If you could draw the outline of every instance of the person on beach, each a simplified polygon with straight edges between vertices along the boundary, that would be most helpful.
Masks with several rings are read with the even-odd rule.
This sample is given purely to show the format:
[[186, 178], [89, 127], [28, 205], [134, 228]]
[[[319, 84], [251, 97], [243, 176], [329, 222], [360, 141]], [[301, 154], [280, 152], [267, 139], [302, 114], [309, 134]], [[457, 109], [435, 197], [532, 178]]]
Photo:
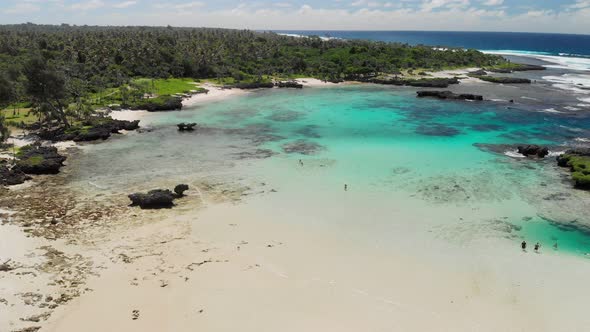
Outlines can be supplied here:
[[540, 244], [537, 242], [534, 247], [535, 252], [538, 252], [540, 248]]
[[299, 159], [299, 163], [301, 167], [302, 166], [304, 165], [301, 159]]
[[558, 244], [556, 241], [555, 244], [553, 246], [554, 250], [558, 250]]
[[348, 189], [348, 185], [346, 184], [344, 184], [344, 190], [347, 191]]
[[521, 247], [523, 251], [526, 251], [526, 247], [527, 245], [526, 241], [524, 241], [521, 243]]

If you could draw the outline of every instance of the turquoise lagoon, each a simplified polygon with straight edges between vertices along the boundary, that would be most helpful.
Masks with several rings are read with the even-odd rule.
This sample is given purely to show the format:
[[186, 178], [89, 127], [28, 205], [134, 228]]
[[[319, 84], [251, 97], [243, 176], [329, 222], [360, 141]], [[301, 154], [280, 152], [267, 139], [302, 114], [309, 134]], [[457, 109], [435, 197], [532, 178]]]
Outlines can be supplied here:
[[[404, 233], [426, 233], [452, 243], [467, 245], [495, 238], [517, 247], [523, 238], [532, 243], [540, 241], [548, 253], [554, 242], [560, 242], [559, 251], [580, 254], [590, 253], [590, 234], [585, 227], [590, 227], [590, 193], [575, 191], [567, 180], [567, 172], [557, 168], [553, 159], [535, 161], [509, 157], [513, 144], [524, 143], [550, 144], [556, 152], [579, 137], [590, 137], [590, 118], [520, 110], [489, 102], [455, 102], [416, 98], [414, 89], [354, 85], [350, 86], [296, 90], [265, 90], [215, 103], [188, 108], [182, 111], [148, 114], [141, 123], [150, 130], [112, 139], [108, 144], [87, 145], [70, 177], [73, 185], [88, 187], [88, 182], [101, 193], [123, 194], [132, 189], [145, 189], [182, 182], [208, 181], [219, 183], [238, 183], [251, 188], [251, 193], [263, 193], [271, 206], [283, 204], [283, 213], [299, 213], [311, 218], [302, 218], [302, 222], [324, 223], [375, 239], [404, 241]], [[180, 122], [198, 122], [200, 127], [195, 133], [178, 133], [175, 125]], [[349, 191], [344, 193], [343, 184], [349, 185]], [[324, 218], [312, 218], [319, 213]]]

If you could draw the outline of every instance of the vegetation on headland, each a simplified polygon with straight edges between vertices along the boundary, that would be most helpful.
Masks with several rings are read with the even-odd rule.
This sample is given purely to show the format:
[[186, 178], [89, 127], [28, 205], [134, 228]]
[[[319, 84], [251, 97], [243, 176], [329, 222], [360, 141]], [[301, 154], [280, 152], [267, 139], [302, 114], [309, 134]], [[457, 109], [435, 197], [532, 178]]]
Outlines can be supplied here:
[[564, 155], [558, 157], [558, 162], [559, 166], [565, 167], [569, 167], [572, 173], [572, 179], [574, 182], [576, 187], [582, 189], [590, 189], [590, 150], [574, 150], [567, 151]]
[[278, 77], [285, 78], [307, 76], [333, 81], [337, 81], [398, 74], [402, 71], [418, 70], [422, 71], [474, 66], [487, 67], [506, 65], [507, 61], [498, 56], [484, 54], [475, 50], [451, 49], [442, 50], [426, 46], [410, 46], [405, 44], [364, 41], [323, 40], [318, 37], [297, 38], [253, 31], [197, 28], [147, 27], [124, 27], [54, 26], [23, 24], [0, 26], [0, 107], [25, 103], [30, 104], [27, 120], [38, 118], [44, 124], [60, 125], [66, 128], [88, 119], [97, 107], [118, 104], [134, 108], [150, 106], [156, 109], [169, 106], [177, 93], [205, 92], [193, 86], [193, 80], [211, 80], [239, 86], [256, 86]]

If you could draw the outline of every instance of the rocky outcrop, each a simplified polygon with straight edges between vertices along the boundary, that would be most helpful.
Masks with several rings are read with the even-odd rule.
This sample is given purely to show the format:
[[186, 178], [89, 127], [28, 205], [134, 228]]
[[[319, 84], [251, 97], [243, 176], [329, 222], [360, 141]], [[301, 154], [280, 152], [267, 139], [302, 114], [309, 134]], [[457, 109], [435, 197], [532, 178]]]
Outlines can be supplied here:
[[471, 100], [482, 101], [484, 97], [480, 95], [468, 94], [456, 94], [450, 91], [445, 91], [425, 90], [423, 91], [417, 91], [417, 97], [421, 98], [428, 97], [436, 98], [440, 99], [461, 100]]
[[487, 75], [489, 74], [485, 71], [486, 70], [480, 69], [472, 72], [469, 72], [468, 75], [482, 76]]
[[17, 155], [18, 159], [16, 163], [17, 169], [27, 174], [57, 174], [67, 157], [61, 155], [57, 152], [57, 148], [53, 147], [43, 147], [36, 145], [29, 145], [21, 148]]
[[483, 75], [471, 75], [471, 76], [487, 82], [502, 84], [530, 84], [532, 80], [524, 78], [506, 77], [498, 77]]
[[60, 127], [40, 129], [38, 132], [38, 136], [42, 139], [54, 141], [64, 141], [71, 140], [79, 142], [84, 141], [104, 140], [108, 138], [113, 134], [119, 133], [122, 130], [132, 131], [139, 128], [139, 120], [133, 121], [118, 120], [107, 117], [96, 117], [87, 120], [78, 125], [73, 126], [69, 128]]
[[189, 186], [186, 184], [178, 184], [174, 189], [174, 191], [178, 198], [179, 197], [183, 197], [185, 191], [189, 190]]
[[183, 105], [182, 104], [182, 98], [175, 96], [167, 96], [156, 98], [143, 100], [135, 104], [131, 105], [124, 105], [124, 107], [133, 110], [145, 110], [150, 112], [163, 111], [168, 111], [181, 110]]
[[174, 206], [174, 200], [184, 196], [184, 192], [189, 189], [188, 185], [184, 184], [180, 184], [175, 187], [173, 192], [167, 189], [158, 189], [149, 191], [146, 193], [135, 193], [128, 195], [128, 196], [132, 203], [131, 206], [138, 206], [143, 209], [153, 209], [170, 208]]
[[568, 167], [572, 173], [572, 179], [576, 188], [587, 190], [590, 190], [590, 148], [580, 148], [566, 151], [563, 155], [557, 157], [557, 162], [560, 167]]
[[0, 185], [5, 186], [9, 186], [14, 185], [21, 184], [32, 178], [23, 172], [16, 166], [11, 166], [6, 163], [0, 163]]
[[491, 68], [487, 69], [488, 71], [498, 73], [511, 73], [517, 71], [531, 71], [542, 70], [546, 70], [546, 67], [538, 65], [524, 64], [514, 64], [514, 65], [508, 68]]
[[545, 146], [533, 145], [523, 145], [517, 147], [518, 153], [528, 157], [536, 157], [543, 158], [549, 154], [549, 148]]
[[362, 79], [359, 79], [359, 81], [364, 82], [385, 85], [407, 86], [420, 87], [446, 88], [450, 85], [459, 84], [459, 80], [456, 78], [433, 78], [411, 79], [407, 79], [393, 78], [389, 79], [385, 78], [366, 78]]
[[244, 90], [251, 89], [270, 88], [274, 88], [274, 83], [270, 82], [253, 82], [251, 83], [237, 83], [233, 85], [226, 86], [223, 88], [231, 88], [246, 89]]
[[295, 81], [281, 81], [276, 83], [276, 86], [280, 88], [293, 88], [302, 89], [303, 87], [303, 85]]
[[179, 131], [194, 131], [194, 127], [197, 126], [197, 123], [179, 123], [181, 124], [177, 124], [178, 130]]

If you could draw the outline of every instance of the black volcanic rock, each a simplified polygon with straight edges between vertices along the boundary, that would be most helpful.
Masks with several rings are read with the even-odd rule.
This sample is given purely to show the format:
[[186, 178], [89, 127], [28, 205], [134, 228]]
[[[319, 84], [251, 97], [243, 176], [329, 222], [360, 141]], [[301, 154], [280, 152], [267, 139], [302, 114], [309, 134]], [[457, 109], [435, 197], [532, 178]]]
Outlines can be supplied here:
[[180, 198], [184, 196], [184, 192], [189, 189], [189, 186], [185, 184], [179, 184], [174, 188], [174, 192], [167, 189], [157, 189], [149, 191], [146, 193], [134, 193], [127, 196], [132, 201], [131, 206], [138, 206], [143, 209], [155, 209], [170, 208], [174, 206], [174, 199]]
[[16, 166], [21, 172], [28, 174], [57, 174], [67, 157], [61, 155], [57, 152], [57, 148], [53, 147], [43, 147], [36, 145], [29, 145], [21, 148], [17, 155], [18, 159]]
[[276, 86], [280, 88], [293, 88], [302, 89], [303, 87], [303, 85], [295, 81], [281, 81], [277, 83]]
[[122, 130], [132, 131], [139, 128], [139, 120], [133, 121], [118, 120], [107, 117], [96, 117], [87, 120], [78, 125], [67, 128], [61, 127], [41, 129], [37, 132], [40, 138], [53, 141], [63, 141], [72, 140], [77, 142], [84, 141], [104, 140], [108, 138], [113, 134], [118, 133]]
[[21, 184], [32, 178], [23, 172], [17, 167], [10, 167], [5, 162], [0, 165], [0, 185], [7, 186]]
[[185, 191], [189, 190], [189, 186], [186, 184], [178, 184], [174, 189], [174, 191], [178, 198], [179, 197], [183, 197]]
[[178, 130], [181, 131], [194, 131], [194, 127], [197, 126], [197, 123], [179, 123], [181, 124], [177, 124]]
[[484, 97], [480, 95], [468, 94], [456, 94], [450, 91], [422, 90], [424, 91], [417, 91], [417, 97], [422, 98], [427, 97], [431, 97], [440, 99], [461, 100], [471, 100], [482, 101]]
[[537, 145], [523, 145], [517, 147], [519, 153], [527, 157], [532, 156], [543, 158], [549, 154], [549, 150], [548, 147], [544, 147]]
[[136, 193], [128, 195], [129, 198], [132, 202], [131, 206], [138, 206], [144, 209], [150, 209], [169, 208], [173, 206], [173, 202], [176, 197], [170, 190], [155, 189], [157, 190], [152, 190], [146, 193]]

